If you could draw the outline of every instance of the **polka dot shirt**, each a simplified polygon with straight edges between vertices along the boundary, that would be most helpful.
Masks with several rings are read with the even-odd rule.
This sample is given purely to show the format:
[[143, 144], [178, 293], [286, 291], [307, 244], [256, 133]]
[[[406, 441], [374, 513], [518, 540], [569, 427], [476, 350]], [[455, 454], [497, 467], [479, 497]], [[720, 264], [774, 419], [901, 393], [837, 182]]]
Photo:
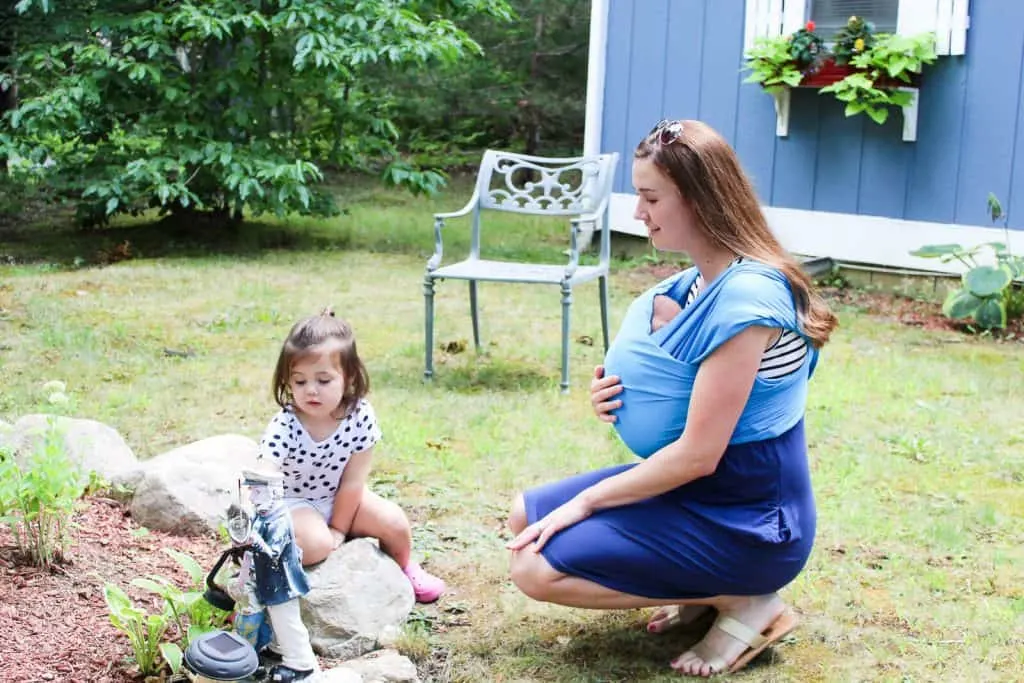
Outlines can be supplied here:
[[313, 439], [290, 408], [283, 409], [269, 423], [259, 445], [259, 457], [273, 461], [284, 475], [284, 496], [316, 500], [333, 498], [338, 487], [342, 473], [351, 455], [372, 448], [382, 437], [372, 406], [365, 400], [361, 400], [349, 415], [342, 420], [334, 433], [318, 442]]

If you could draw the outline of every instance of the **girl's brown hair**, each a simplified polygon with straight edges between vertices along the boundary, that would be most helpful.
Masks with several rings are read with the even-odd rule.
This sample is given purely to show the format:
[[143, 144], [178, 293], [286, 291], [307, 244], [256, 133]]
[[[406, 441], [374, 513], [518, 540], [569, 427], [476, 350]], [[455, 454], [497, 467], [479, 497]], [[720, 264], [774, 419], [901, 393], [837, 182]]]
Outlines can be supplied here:
[[344, 319], [338, 318], [330, 308], [326, 308], [320, 314], [301, 320], [293, 326], [282, 346], [273, 377], [273, 396], [280, 407], [285, 408], [292, 404], [293, 398], [289, 383], [292, 367], [296, 361], [311, 353], [310, 349], [327, 343], [330, 353], [336, 354], [346, 385], [341, 402], [338, 407], [341, 416], [347, 416], [369, 391], [369, 378], [366, 370], [358, 355], [354, 335], [351, 327]]
[[716, 245], [738, 255], [773, 266], [783, 273], [792, 289], [801, 330], [817, 349], [825, 344], [838, 321], [825, 302], [814, 290], [810, 279], [797, 262], [781, 245], [770, 230], [752, 186], [731, 146], [707, 124], [694, 120], [684, 120], [660, 125], [636, 146], [635, 159], [648, 159], [674, 182], [684, 199], [689, 202], [705, 237]]

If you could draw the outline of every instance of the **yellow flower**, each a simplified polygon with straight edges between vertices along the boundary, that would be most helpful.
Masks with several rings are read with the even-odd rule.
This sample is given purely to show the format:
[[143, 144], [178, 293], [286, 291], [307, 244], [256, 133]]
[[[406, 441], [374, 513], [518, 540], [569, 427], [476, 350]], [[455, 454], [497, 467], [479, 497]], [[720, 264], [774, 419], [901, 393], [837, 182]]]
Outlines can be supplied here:
[[852, 24], [856, 23], [857, 19], [857, 15], [851, 15], [848, 21], [848, 24]]
[[863, 38], [857, 38], [854, 43], [854, 49], [858, 52], [863, 51], [865, 46], [865, 42]]

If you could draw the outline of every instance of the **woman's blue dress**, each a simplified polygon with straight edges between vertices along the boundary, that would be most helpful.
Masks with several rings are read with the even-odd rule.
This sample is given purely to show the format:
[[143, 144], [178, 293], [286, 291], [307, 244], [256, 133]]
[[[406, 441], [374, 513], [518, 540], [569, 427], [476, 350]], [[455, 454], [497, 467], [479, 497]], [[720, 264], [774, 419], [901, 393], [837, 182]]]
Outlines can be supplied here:
[[[803, 418], [806, 385], [817, 357], [811, 352], [802, 371], [781, 380], [757, 380], [736, 431], [715, 472], [650, 499], [601, 511], [550, 538], [541, 553], [560, 572], [590, 580], [620, 592], [651, 598], [679, 599], [731, 595], [759, 595], [778, 590], [794, 579], [807, 562], [815, 536], [816, 514], [809, 473]], [[731, 266], [659, 333], [649, 334], [651, 303], [655, 294], [668, 293], [681, 301], [697, 273], [690, 269], [656, 286], [633, 302], [606, 360], [606, 373], [620, 375], [624, 389], [616, 427], [629, 448], [644, 458], [682, 434], [692, 381], [701, 361], [724, 341], [751, 323], [800, 331], [788, 285], [776, 270], [750, 261]], [[528, 520], [531, 524], [589, 487], [636, 464], [607, 468], [539, 486], [524, 493]]]

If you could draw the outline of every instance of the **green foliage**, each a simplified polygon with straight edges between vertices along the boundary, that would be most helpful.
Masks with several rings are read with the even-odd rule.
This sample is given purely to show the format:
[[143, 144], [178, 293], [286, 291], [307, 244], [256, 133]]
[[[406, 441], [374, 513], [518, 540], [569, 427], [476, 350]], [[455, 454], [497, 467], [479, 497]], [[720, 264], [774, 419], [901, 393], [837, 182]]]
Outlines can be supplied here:
[[62, 432], [51, 422], [33, 450], [16, 457], [13, 450], [0, 449], [0, 521], [10, 528], [20, 553], [37, 566], [48, 567], [65, 552], [68, 530], [76, 503], [90, 480], [74, 463], [65, 451]]
[[831, 93], [839, 100], [846, 103], [845, 116], [852, 116], [863, 112], [879, 125], [885, 123], [889, 114], [889, 108], [907, 106], [912, 100], [911, 93], [896, 89], [893, 84], [903, 83], [908, 85], [912, 84], [912, 75], [921, 73], [924, 65], [935, 61], [934, 38], [931, 32], [912, 37], [886, 34], [878, 34], [873, 46], [852, 57], [851, 63], [858, 70], [843, 79], [820, 90], [820, 94]]
[[853, 57], [862, 54], [873, 47], [876, 41], [875, 29], [873, 24], [857, 16], [851, 16], [846, 25], [837, 32], [834, 38], [834, 44], [832, 51], [836, 64], [841, 65], [849, 64]]
[[816, 63], [826, 51], [822, 38], [815, 33], [815, 22], [807, 22], [806, 26], [793, 33], [789, 40], [790, 56], [799, 68], [804, 69]]
[[831, 94], [844, 104], [846, 117], [864, 113], [880, 125], [888, 119], [890, 107], [908, 105], [912, 100], [912, 94], [898, 89], [902, 84], [911, 85], [913, 75], [921, 73], [924, 65], [935, 61], [934, 35], [930, 33], [908, 36], [881, 34], [875, 35], [871, 24], [853, 15], [845, 27], [836, 34], [834, 51], [829, 51], [815, 33], [812, 22], [792, 35], [759, 39], [745, 55], [745, 68], [751, 72], [745, 81], [761, 84], [768, 93], [776, 93], [786, 88], [798, 87], [807, 75], [819, 69], [830, 60], [840, 65], [849, 65], [854, 71], [837, 82], [820, 88], [819, 94]]
[[[184, 650], [193, 638], [203, 633], [225, 627], [227, 614], [213, 607], [203, 599], [204, 571], [191, 556], [170, 548], [163, 549], [182, 566], [190, 576], [191, 584], [189, 589], [183, 590], [165, 577], [154, 575], [133, 579], [130, 584], [163, 598], [161, 613], [151, 615], [133, 605], [123, 590], [113, 584], [106, 584], [104, 592], [112, 624], [128, 635], [139, 670], [146, 675], [157, 673], [162, 666], [157, 654], [166, 661], [173, 674], [180, 670]], [[176, 627], [183, 642], [163, 642], [172, 624]]]
[[460, 0], [396, 3], [385, 0], [252, 3], [241, 0], [144, 4], [122, 0], [63, 0], [57, 9], [39, 1], [22, 0], [8, 42], [14, 54], [2, 84], [17, 86], [18, 104], [0, 122], [0, 155], [9, 161], [9, 173], [20, 185], [45, 187], [51, 198], [73, 201], [82, 224], [102, 224], [115, 215], [157, 210], [160, 214], [211, 213], [219, 222], [237, 222], [247, 213], [327, 215], [337, 212], [330, 193], [323, 191], [321, 166], [382, 170], [385, 181], [422, 192], [434, 191], [444, 181], [441, 174], [412, 168], [398, 156], [398, 130], [391, 118], [392, 96], [377, 89], [368, 74], [383, 78], [410, 67], [443, 68], [480, 47], [446, 16], [507, 15], [505, 0]]
[[754, 45], [746, 54], [746, 67], [751, 73], [746, 77], [745, 82], [760, 83], [768, 93], [780, 92], [786, 87], [797, 87], [804, 77], [804, 73], [792, 58], [789, 40], [784, 36], [778, 37], [761, 37], [756, 40]]
[[[1013, 283], [1015, 279], [1024, 278], [1024, 258], [1011, 253], [1006, 242], [988, 242], [969, 248], [956, 244], [927, 245], [910, 253], [921, 258], [937, 258], [946, 263], [956, 260], [968, 268], [963, 275], [960, 287], [950, 292], [943, 304], [943, 314], [953, 319], [973, 319], [979, 327], [986, 330], [1005, 327], [1008, 319], [1013, 319], [1024, 315], [1024, 292]], [[1004, 216], [1002, 207], [995, 195], [990, 193], [986, 202], [991, 219], [995, 222]], [[984, 251], [989, 252], [991, 263], [979, 263], [976, 257]], [[1004, 231], [1008, 229], [1004, 221]]]
[[368, 86], [389, 97], [394, 120], [400, 129], [409, 133], [400, 143], [418, 161], [456, 166], [478, 162], [480, 148], [493, 147], [543, 154], [578, 153], [582, 147], [587, 74], [587, 50], [589, 31], [589, 3], [584, 0], [509, 0], [513, 13], [500, 17], [480, 13], [459, 23], [482, 46], [482, 54], [439, 66], [414, 66], [397, 73], [372, 70]]
[[161, 644], [170, 622], [171, 615], [166, 603], [162, 612], [158, 614], [150, 614], [134, 605], [127, 594], [115, 584], [107, 583], [104, 587], [104, 596], [113, 626], [125, 633], [131, 645], [134, 659], [141, 673], [146, 676], [158, 673], [162, 667], [161, 652]]

